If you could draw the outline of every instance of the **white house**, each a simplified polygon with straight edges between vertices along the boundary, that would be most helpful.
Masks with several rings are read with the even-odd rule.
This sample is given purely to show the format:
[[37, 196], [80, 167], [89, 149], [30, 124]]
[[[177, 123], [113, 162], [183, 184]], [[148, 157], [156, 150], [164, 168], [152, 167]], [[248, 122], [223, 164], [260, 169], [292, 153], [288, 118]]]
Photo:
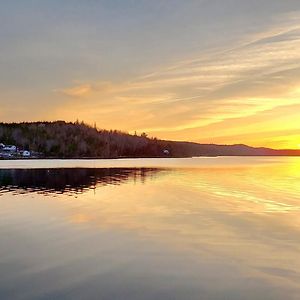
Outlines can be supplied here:
[[165, 155], [169, 155], [170, 154], [169, 150], [165, 149], [163, 151], [164, 156]]
[[17, 147], [13, 145], [7, 145], [1, 150], [5, 151], [16, 152], [17, 151]]
[[30, 157], [31, 155], [30, 151], [24, 150], [22, 154], [23, 157]]

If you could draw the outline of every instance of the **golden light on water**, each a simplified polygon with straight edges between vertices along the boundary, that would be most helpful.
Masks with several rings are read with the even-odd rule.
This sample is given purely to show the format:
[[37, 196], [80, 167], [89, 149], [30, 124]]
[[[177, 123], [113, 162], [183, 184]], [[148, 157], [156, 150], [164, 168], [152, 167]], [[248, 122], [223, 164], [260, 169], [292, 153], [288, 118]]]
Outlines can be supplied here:
[[[105, 263], [110, 273], [114, 274], [115, 261], [122, 267], [131, 266], [126, 271], [126, 279], [132, 269], [141, 271], [139, 278], [146, 276], [148, 282], [154, 278], [161, 278], [163, 286], [168, 282], [170, 273], [165, 274], [160, 259], [168, 266], [167, 270], [178, 269], [177, 276], [182, 276], [181, 281], [184, 285], [190, 285], [193, 277], [193, 286], [197, 287], [204, 282], [209, 293], [216, 293], [216, 288], [205, 281], [218, 280], [230, 288], [221, 289], [220, 295], [230, 292], [246, 295], [250, 277], [259, 298], [267, 292], [276, 295], [282, 291], [292, 299], [294, 291], [300, 291], [300, 283], [296, 279], [300, 265], [299, 257], [300, 211], [300, 158], [276, 157], [262, 158], [220, 158], [204, 158], [169, 160], [163, 169], [152, 170], [149, 174], [143, 169], [133, 169], [133, 176], [121, 181], [116, 170], [110, 180], [87, 187], [79, 192], [56, 193], [52, 190], [27, 192], [14, 186], [12, 191], [4, 190], [0, 198], [2, 218], [1, 222], [24, 224], [19, 231], [39, 239], [46, 240], [38, 243], [43, 249], [39, 252], [52, 258], [55, 253], [59, 253], [59, 258], [47, 259], [47, 266], [64, 270], [66, 262], [80, 262], [80, 274], [89, 274], [92, 265], [98, 266], [101, 276]], [[180, 265], [180, 260], [187, 264], [187, 256], [192, 263], [185, 273]], [[61, 251], [48, 253], [53, 245]], [[153, 274], [150, 268], [153, 264], [158, 264]], [[264, 282], [264, 292], [257, 289]], [[65, 278], [66, 281], [73, 280], [71, 276]], [[154, 282], [151, 290], [158, 287]], [[154, 165], [156, 160], [148, 160]], [[119, 277], [120, 271], [116, 268]], [[67, 264], [67, 269], [72, 267]], [[71, 162], [65, 162], [66, 166]]]

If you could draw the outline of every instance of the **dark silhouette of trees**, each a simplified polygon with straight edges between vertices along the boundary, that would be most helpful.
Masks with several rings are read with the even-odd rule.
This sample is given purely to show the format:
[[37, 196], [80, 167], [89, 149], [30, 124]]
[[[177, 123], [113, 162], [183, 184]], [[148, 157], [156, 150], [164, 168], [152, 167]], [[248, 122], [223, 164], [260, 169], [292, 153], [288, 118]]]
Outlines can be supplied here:
[[98, 130], [96, 124], [90, 126], [77, 120], [75, 123], [68, 123], [63, 121], [47, 122], [13, 123], [0, 123], [0, 142], [7, 144], [12, 144], [22, 149], [41, 153], [46, 157], [99, 157], [103, 158], [118, 157], [155, 156], [160, 156], [162, 152], [162, 145], [160, 145], [153, 140], [148, 138], [145, 133], [140, 136], [132, 135], [116, 130]]

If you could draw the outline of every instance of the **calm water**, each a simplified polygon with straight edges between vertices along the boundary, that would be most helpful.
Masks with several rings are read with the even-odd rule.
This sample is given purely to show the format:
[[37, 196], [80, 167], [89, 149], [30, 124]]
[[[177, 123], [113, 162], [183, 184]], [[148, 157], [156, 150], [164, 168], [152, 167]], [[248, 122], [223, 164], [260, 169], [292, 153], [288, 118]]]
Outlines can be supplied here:
[[0, 299], [205, 299], [263, 299], [300, 299], [300, 158], [243, 158], [147, 159], [136, 160], [0, 161]]

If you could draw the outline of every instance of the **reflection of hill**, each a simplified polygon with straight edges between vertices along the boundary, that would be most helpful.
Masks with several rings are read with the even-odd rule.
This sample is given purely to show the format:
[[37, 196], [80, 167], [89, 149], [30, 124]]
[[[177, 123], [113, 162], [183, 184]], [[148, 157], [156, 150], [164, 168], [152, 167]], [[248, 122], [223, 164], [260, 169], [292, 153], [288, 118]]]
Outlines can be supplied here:
[[66, 193], [71, 194], [82, 193], [86, 190], [92, 189], [100, 185], [119, 185], [131, 179], [144, 182], [147, 176], [153, 176], [160, 170], [156, 169], [125, 169], [117, 168], [95, 169], [85, 169], [79, 168], [77, 169], [4, 169], [0, 170], [0, 195], [7, 192], [26, 193], [34, 192], [51, 193]]

